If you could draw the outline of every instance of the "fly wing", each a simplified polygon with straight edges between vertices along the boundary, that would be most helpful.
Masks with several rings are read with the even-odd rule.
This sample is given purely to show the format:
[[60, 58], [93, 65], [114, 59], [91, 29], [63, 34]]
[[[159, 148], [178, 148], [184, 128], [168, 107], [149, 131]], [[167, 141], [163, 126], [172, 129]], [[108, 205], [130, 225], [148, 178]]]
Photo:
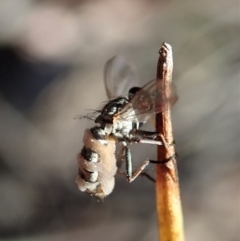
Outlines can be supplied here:
[[135, 122], [142, 122], [144, 123], [151, 117], [155, 114], [164, 111], [164, 107], [166, 103], [170, 103], [170, 105], [172, 105], [176, 102], [178, 98], [175, 85], [172, 84], [171, 89], [171, 93], [169, 97], [165, 99], [163, 95], [161, 81], [156, 79], [154, 79], [141, 88], [134, 96], [128, 104], [118, 113], [117, 118], [120, 119], [125, 120], [129, 120]]
[[107, 95], [109, 99], [112, 99], [121, 96], [126, 96], [128, 92], [131, 87], [139, 86], [138, 79], [135, 72], [133, 68], [126, 60], [123, 56], [116, 56], [110, 59], [109, 59], [105, 65], [104, 72], [104, 82]]

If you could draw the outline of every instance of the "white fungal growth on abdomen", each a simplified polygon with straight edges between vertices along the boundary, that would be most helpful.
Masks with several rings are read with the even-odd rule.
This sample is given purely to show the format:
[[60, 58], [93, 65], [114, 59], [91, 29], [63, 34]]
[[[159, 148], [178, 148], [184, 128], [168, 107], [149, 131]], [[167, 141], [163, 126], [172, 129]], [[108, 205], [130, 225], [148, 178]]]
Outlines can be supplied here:
[[83, 139], [84, 147], [88, 155], [88, 160], [85, 159], [81, 153], [79, 153], [78, 157], [79, 173], [77, 177], [76, 181], [80, 190], [91, 194], [97, 197], [102, 198], [110, 194], [113, 190], [115, 183], [115, 176], [117, 171], [115, 151], [116, 151], [116, 141], [111, 137], [105, 134], [105, 140], [99, 140], [95, 139], [90, 129], [86, 129], [84, 135]]

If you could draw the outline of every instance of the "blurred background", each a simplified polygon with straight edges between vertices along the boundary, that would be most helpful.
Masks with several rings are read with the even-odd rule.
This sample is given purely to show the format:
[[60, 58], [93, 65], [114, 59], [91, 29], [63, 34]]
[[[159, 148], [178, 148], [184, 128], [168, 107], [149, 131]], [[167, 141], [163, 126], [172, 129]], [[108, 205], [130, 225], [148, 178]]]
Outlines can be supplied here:
[[[142, 86], [155, 76], [159, 48], [164, 40], [173, 46], [174, 64], [174, 73], [173, 78], [178, 90], [179, 100], [173, 108], [172, 115], [178, 162], [186, 235], [187, 240], [235, 241], [240, 240], [240, 197], [239, 178], [240, 174], [239, 155], [239, 65], [240, 61], [239, 0], [217, 1], [210, 0], [196, 1], [117, 0], [87, 1], [74, 0], [48, 1], [26, 0], [1, 0], [0, 5], [0, 202], [0, 240], [54, 241], [69, 240], [101, 240], [108, 241], [157, 240], [157, 233], [154, 184], [141, 177], [129, 185], [123, 176], [116, 177], [116, 186], [112, 194], [101, 203], [78, 190], [75, 181], [78, 169], [76, 157], [82, 147], [82, 137], [85, 129], [94, 125], [92, 121], [74, 119], [76, 115], [86, 114], [86, 109], [94, 109], [107, 99], [103, 83], [103, 68], [106, 61], [116, 54], [121, 54], [134, 64]], [[135, 167], [142, 162], [144, 157], [156, 158], [154, 146], [135, 145], [132, 149]], [[154, 175], [154, 166], [150, 166], [147, 170]]]

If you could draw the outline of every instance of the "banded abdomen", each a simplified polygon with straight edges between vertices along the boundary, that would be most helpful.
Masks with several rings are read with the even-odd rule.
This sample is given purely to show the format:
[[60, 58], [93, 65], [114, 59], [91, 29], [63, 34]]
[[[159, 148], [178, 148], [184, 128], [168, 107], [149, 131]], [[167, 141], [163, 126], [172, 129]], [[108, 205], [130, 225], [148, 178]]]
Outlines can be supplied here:
[[84, 146], [78, 156], [79, 173], [77, 177], [76, 181], [80, 190], [91, 194], [99, 198], [103, 198], [111, 193], [114, 187], [115, 183], [115, 176], [117, 171], [115, 151], [116, 149], [116, 143], [114, 139], [110, 136], [105, 134], [105, 132], [99, 127], [94, 127], [90, 129], [86, 129], [84, 135], [83, 140]]

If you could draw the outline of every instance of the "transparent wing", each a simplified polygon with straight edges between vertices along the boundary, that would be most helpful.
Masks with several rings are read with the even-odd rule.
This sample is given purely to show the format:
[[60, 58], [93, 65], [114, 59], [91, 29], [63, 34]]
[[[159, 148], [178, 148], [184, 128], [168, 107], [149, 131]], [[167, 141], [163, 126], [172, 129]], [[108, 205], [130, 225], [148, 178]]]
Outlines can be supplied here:
[[142, 122], [144, 123], [155, 114], [164, 111], [164, 107], [166, 103], [170, 103], [171, 106], [176, 102], [178, 98], [175, 85], [172, 84], [171, 89], [171, 94], [168, 98], [164, 98], [163, 95], [161, 81], [156, 79], [154, 79], [141, 88], [134, 96], [131, 100], [130, 103], [125, 106], [116, 116], [119, 120], [129, 120], [135, 122]]
[[110, 59], [109, 59], [105, 65], [104, 72], [104, 82], [107, 95], [109, 99], [112, 99], [121, 96], [125, 96], [129, 93], [128, 92], [131, 87], [139, 86], [138, 79], [135, 72], [133, 68], [126, 60], [123, 56], [116, 56]]

